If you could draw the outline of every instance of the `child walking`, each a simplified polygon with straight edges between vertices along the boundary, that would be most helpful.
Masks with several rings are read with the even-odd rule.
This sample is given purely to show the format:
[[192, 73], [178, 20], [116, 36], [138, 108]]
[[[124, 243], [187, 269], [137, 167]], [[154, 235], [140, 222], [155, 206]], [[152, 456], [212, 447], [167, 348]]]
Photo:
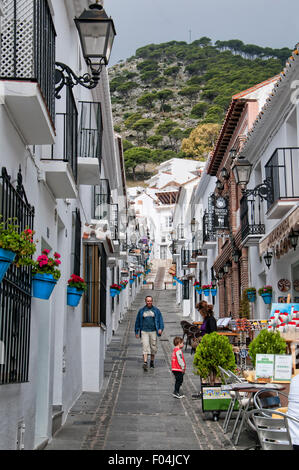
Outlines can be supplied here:
[[180, 399], [184, 397], [179, 391], [181, 386], [183, 382], [184, 375], [186, 368], [186, 363], [183, 354], [182, 350], [184, 345], [183, 338], [179, 337], [175, 337], [173, 341], [174, 347], [172, 355], [172, 371], [175, 377], [175, 386], [173, 396], [176, 398]]

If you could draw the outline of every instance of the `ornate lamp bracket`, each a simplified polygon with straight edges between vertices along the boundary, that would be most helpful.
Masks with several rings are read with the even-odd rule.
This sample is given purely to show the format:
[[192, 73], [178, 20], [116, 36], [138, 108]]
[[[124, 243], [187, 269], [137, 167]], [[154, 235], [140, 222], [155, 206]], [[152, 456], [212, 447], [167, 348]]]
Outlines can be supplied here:
[[94, 89], [98, 85], [100, 78], [101, 71], [104, 64], [99, 65], [98, 69], [91, 68], [91, 74], [86, 73], [82, 76], [78, 77], [73, 71], [70, 67], [65, 64], [60, 62], [56, 62], [55, 79], [56, 88], [55, 89], [55, 98], [60, 99], [61, 97], [60, 93], [64, 86], [67, 86], [71, 88], [75, 86], [80, 85], [88, 89]]
[[271, 202], [273, 198], [273, 193], [272, 182], [271, 178], [267, 177], [264, 181], [264, 182], [258, 185], [253, 189], [243, 189], [242, 192], [245, 197], [247, 197], [254, 196], [254, 197], [258, 196], [263, 200], [267, 200], [265, 201]]

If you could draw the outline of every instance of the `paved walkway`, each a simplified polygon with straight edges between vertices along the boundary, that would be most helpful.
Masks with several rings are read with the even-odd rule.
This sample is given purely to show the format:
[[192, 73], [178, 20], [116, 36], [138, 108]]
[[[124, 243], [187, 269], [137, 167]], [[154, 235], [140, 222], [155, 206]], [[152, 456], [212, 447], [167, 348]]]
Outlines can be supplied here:
[[[137, 311], [143, 304], [147, 291], [143, 290], [139, 294], [108, 348], [105, 364], [105, 384], [100, 394], [92, 394], [84, 393], [70, 412], [66, 425], [58, 432], [47, 450], [65, 449], [102, 450], [229, 450], [236, 449], [229, 438], [229, 434], [224, 435], [222, 431], [223, 415], [218, 422], [213, 422], [210, 415], [201, 413], [201, 401], [192, 399], [192, 395], [199, 392], [199, 378], [192, 373], [193, 357], [188, 350], [185, 354], [187, 365], [187, 371], [182, 389], [186, 397], [178, 401], [172, 396], [173, 380], [170, 368], [170, 362], [173, 337], [182, 333], [180, 325], [181, 317], [179, 308], [175, 303], [175, 291], [149, 291], [154, 297], [154, 303], [162, 310], [165, 326], [165, 332], [160, 340], [155, 369], [144, 372], [142, 368], [143, 362], [140, 341], [135, 338], [134, 325]], [[245, 431], [240, 440], [239, 449], [249, 446], [252, 442]]]

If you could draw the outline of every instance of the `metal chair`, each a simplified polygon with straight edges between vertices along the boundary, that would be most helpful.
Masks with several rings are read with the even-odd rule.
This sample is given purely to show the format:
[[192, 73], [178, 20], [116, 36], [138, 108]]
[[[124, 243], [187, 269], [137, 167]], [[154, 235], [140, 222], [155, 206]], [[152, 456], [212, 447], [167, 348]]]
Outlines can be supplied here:
[[191, 346], [191, 340], [194, 336], [194, 333], [198, 333], [198, 327], [193, 325], [189, 326], [191, 327], [186, 328], [186, 333], [187, 337], [186, 341], [185, 350], [187, 350], [187, 347], [188, 345]]
[[288, 399], [288, 395], [280, 391], [275, 391], [271, 390], [271, 392], [267, 392], [268, 394], [271, 393], [271, 395], [269, 396], [263, 397], [264, 393], [268, 390], [264, 389], [259, 391], [254, 395], [253, 400], [254, 406], [258, 409], [263, 408], [268, 409], [277, 408], [281, 407], [281, 403], [280, 396], [282, 396]]
[[[265, 408], [263, 409], [273, 409], [281, 407], [280, 396], [289, 397], [282, 392], [268, 389], [264, 388], [255, 393], [252, 399], [252, 405], [257, 409]], [[240, 426], [234, 443], [237, 445], [242, 430], [244, 425], [246, 419], [247, 424], [252, 428], [250, 429], [256, 430], [255, 427], [250, 418], [250, 412], [248, 411], [250, 404], [251, 399], [246, 406], [242, 410], [242, 418]], [[269, 395], [265, 397], [260, 396], [267, 394]], [[275, 394], [273, 397], [273, 393]]]
[[190, 326], [191, 326], [193, 325], [189, 322], [185, 320], [181, 321], [180, 323], [183, 330], [183, 340], [184, 342], [184, 338], [188, 331]]
[[[226, 414], [223, 426], [224, 435], [227, 433], [228, 427], [236, 402], [240, 403], [239, 404], [239, 411], [236, 420], [232, 436], [233, 437], [235, 431], [240, 417], [240, 410], [242, 406], [246, 406], [248, 399], [245, 391], [240, 393], [231, 390], [229, 391], [231, 398], [230, 404]], [[237, 376], [233, 372], [226, 370], [220, 366], [218, 366], [220, 372], [225, 384], [232, 384], [241, 383], [245, 380]]]
[[[299, 420], [296, 418], [276, 410], [260, 408], [252, 410], [248, 414], [248, 418], [252, 417], [262, 450], [292, 450], [293, 447], [289, 430], [288, 419], [299, 425]], [[280, 419], [273, 417], [274, 416], [280, 416]]]

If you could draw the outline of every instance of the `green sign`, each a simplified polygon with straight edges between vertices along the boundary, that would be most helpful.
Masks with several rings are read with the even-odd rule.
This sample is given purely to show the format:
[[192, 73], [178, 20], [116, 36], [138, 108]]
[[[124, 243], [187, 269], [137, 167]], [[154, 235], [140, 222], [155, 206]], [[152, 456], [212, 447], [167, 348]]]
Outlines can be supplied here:
[[274, 355], [272, 354], [257, 354], [256, 357], [256, 378], [273, 378], [274, 366]]
[[276, 381], [290, 381], [292, 377], [292, 355], [275, 355], [274, 372], [274, 378], [272, 378]]

